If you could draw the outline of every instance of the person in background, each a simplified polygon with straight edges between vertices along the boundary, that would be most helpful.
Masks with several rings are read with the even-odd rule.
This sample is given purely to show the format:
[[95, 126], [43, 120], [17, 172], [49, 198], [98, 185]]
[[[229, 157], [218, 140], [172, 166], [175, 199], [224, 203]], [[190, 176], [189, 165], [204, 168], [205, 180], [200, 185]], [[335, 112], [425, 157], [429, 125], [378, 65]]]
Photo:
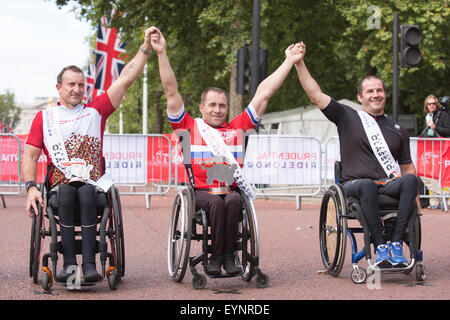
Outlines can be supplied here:
[[450, 137], [450, 116], [447, 110], [440, 105], [437, 97], [433, 95], [426, 96], [424, 103], [424, 112], [426, 113], [424, 129], [420, 135], [420, 137]]

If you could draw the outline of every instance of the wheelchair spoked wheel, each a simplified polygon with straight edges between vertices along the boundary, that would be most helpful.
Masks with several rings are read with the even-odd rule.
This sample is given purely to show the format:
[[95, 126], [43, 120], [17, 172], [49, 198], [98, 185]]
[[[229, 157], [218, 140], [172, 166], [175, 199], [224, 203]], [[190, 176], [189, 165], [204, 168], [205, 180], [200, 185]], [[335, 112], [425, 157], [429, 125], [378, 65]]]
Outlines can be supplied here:
[[114, 266], [110, 266], [110, 267], [106, 273], [110, 289], [116, 290], [120, 282], [121, 278], [124, 274], [124, 244], [121, 211], [118, 193], [118, 189], [112, 186], [111, 191], [112, 213], [109, 218], [109, 227], [108, 225], [109, 233], [109, 239], [111, 247], [112, 254], [114, 262]]
[[[33, 209], [31, 228], [30, 253], [29, 268], [29, 274], [33, 279], [33, 284], [39, 284], [40, 259], [40, 255], [42, 243], [44, 237], [43, 222], [43, 210], [42, 206], [38, 203], [36, 203], [38, 212], [36, 215]], [[41, 184], [40, 188], [41, 192], [41, 196], [43, 197], [43, 187]], [[44, 201], [46, 199], [42, 198]]]
[[125, 252], [124, 237], [124, 233], [122, 213], [119, 191], [116, 186], [112, 194], [113, 198], [113, 204], [115, 204], [114, 213], [114, 218], [116, 222], [116, 231], [117, 253], [119, 258], [117, 264], [119, 267], [119, 273], [122, 278], [125, 274]]
[[250, 263], [249, 263], [245, 253], [244, 252], [248, 253], [252, 256], [256, 256], [256, 242], [254, 228], [254, 223], [252, 215], [253, 214], [251, 206], [246, 195], [242, 193], [244, 204], [243, 218], [239, 225], [239, 233], [241, 236], [241, 243], [242, 251], [240, 251], [240, 256], [238, 256], [238, 260], [242, 263], [243, 268], [245, 269], [241, 277], [244, 281], [249, 282], [253, 277], [256, 273], [254, 266]]
[[255, 212], [253, 205], [250, 201], [245, 193], [241, 192], [242, 197], [244, 201], [244, 205], [243, 218], [240, 224], [240, 233], [242, 236], [241, 243], [242, 241], [242, 248], [241, 255], [237, 257], [237, 261], [242, 261], [242, 265], [244, 269], [243, 273], [241, 277], [244, 281], [248, 282], [256, 275], [255, 283], [258, 288], [266, 288], [269, 283], [269, 277], [259, 269], [259, 246], [258, 229]]
[[189, 188], [178, 191], [173, 204], [169, 229], [168, 244], [168, 269], [170, 277], [177, 282], [181, 282], [183, 279], [188, 265], [191, 239], [192, 233], [193, 216], [195, 208], [193, 190]]
[[328, 273], [334, 276], [338, 276], [342, 269], [345, 256], [346, 246], [347, 220], [345, 216], [347, 210], [345, 196], [341, 186], [337, 185], [332, 185], [325, 193], [323, 197], [321, 206], [319, 227], [320, 246], [322, 261]]

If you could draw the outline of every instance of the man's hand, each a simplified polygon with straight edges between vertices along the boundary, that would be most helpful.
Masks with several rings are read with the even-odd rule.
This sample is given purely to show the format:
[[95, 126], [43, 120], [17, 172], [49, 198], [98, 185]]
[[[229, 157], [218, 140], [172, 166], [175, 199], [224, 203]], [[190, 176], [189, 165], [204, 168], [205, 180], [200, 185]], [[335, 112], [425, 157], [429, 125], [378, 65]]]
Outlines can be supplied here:
[[29, 217], [32, 217], [33, 213], [32, 209], [33, 210], [34, 210], [35, 215], [38, 215], [37, 202], [42, 206], [40, 207], [44, 207], [44, 205], [43, 200], [41, 196], [41, 192], [35, 187], [31, 187], [28, 192], [27, 197], [26, 211]]
[[161, 31], [157, 28], [153, 26], [150, 28], [150, 39], [152, 48], [154, 49], [157, 54], [159, 54], [163, 53], [166, 49], [166, 41]]
[[305, 43], [301, 42], [299, 43], [293, 44], [288, 47], [285, 52], [286, 54], [286, 58], [290, 60], [294, 64], [298, 64], [304, 57], [306, 53], [306, 48]]
[[144, 42], [141, 46], [142, 49], [148, 51], [149, 53], [152, 49], [151, 40], [151, 33], [155, 31], [154, 30], [155, 27], [149, 27], [151, 28], [147, 28], [144, 32]]

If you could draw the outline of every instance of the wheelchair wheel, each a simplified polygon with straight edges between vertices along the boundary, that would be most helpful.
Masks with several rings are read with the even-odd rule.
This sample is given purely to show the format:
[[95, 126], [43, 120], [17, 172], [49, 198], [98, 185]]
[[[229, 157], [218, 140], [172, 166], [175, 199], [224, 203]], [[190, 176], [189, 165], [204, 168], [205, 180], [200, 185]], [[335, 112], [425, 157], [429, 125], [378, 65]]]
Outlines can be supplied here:
[[346, 197], [340, 185], [332, 185], [325, 193], [323, 197], [321, 206], [319, 228], [320, 246], [322, 261], [328, 273], [334, 276], [338, 276], [342, 269], [345, 256], [346, 246], [347, 221], [345, 216], [347, 210], [346, 201]]
[[239, 233], [241, 237], [241, 247], [240, 256], [238, 255], [238, 259], [242, 264], [244, 271], [241, 277], [244, 281], [249, 282], [253, 277], [256, 273], [254, 265], [248, 262], [247, 253], [252, 257], [258, 257], [257, 250], [258, 232], [254, 214], [254, 209], [247, 196], [242, 191], [242, 198], [244, 201], [243, 213], [243, 217], [242, 221], [239, 226], [240, 230]]
[[112, 194], [113, 198], [113, 204], [115, 204], [114, 213], [114, 218], [116, 223], [117, 233], [116, 231], [117, 250], [117, 254], [119, 258], [117, 263], [119, 276], [119, 279], [125, 275], [125, 253], [124, 236], [124, 232], [122, 215], [121, 204], [120, 200], [119, 191], [116, 186]]
[[120, 203], [119, 192], [117, 187], [111, 188], [112, 214], [110, 218], [110, 223], [109, 227], [112, 232], [110, 237], [111, 249], [113, 253], [114, 263], [117, 270], [117, 281], [120, 282], [121, 277], [124, 276], [125, 268], [125, 251], [124, 244], [123, 227], [121, 209]]
[[[33, 283], [38, 285], [39, 281], [40, 261], [40, 254], [42, 242], [44, 237], [43, 222], [43, 216], [44, 214], [42, 206], [38, 203], [36, 203], [38, 211], [37, 215], [33, 212], [31, 227], [30, 253], [29, 262], [29, 276], [33, 278]], [[45, 201], [44, 194], [44, 188], [42, 183], [40, 187], [42, 199]]]
[[195, 196], [192, 188], [179, 190], [174, 200], [169, 230], [168, 243], [168, 269], [170, 277], [177, 282], [181, 282], [185, 274], [188, 263], [192, 230], [193, 218], [195, 207], [194, 198]]

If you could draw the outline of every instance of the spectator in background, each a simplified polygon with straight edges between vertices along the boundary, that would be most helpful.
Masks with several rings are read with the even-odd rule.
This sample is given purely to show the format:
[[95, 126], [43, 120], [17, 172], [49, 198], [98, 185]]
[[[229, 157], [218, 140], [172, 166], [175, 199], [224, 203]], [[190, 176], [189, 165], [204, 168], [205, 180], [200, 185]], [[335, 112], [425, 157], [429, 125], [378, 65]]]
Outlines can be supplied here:
[[426, 114], [425, 123], [425, 127], [419, 137], [450, 137], [450, 116], [445, 108], [442, 108], [439, 102], [437, 97], [433, 95], [429, 95], [424, 102], [424, 111]]
[[[441, 106], [437, 97], [433, 95], [428, 95], [424, 102], [424, 111], [426, 114], [424, 129], [420, 135], [420, 137], [432, 138], [443, 137], [450, 137], [450, 116], [446, 108]], [[438, 196], [435, 198], [430, 198], [430, 208], [437, 209], [435, 208], [440, 208], [440, 201], [439, 196], [442, 196], [444, 192], [441, 188], [439, 180], [426, 177], [420, 177], [429, 190], [431, 195]]]

